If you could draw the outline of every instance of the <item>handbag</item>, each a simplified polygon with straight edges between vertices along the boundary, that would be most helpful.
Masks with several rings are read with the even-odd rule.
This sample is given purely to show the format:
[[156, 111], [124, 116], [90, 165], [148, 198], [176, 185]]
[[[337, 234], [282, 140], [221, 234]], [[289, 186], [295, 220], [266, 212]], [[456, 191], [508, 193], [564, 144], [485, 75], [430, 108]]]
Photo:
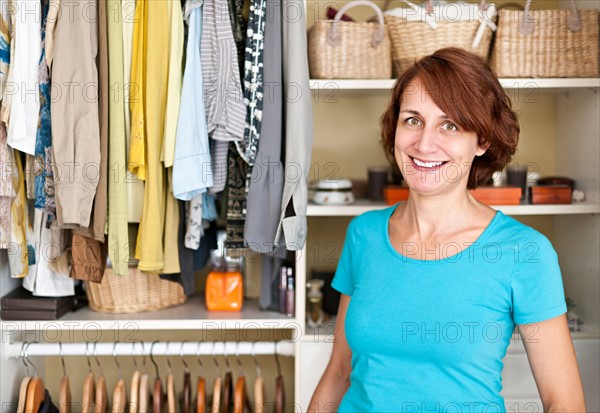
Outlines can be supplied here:
[[[348, 3], [339, 9], [334, 19], [316, 22], [310, 29], [308, 33], [308, 48], [310, 77], [317, 79], [367, 79], [390, 78], [392, 73], [391, 66], [391, 46], [381, 9], [371, 1], [363, 0], [357, 0]], [[376, 11], [377, 22], [360, 22], [340, 21], [347, 9], [361, 5], [370, 7]]]
[[566, 10], [531, 10], [532, 1], [528, 0], [523, 11], [500, 9], [498, 28], [492, 53], [491, 64], [498, 77], [598, 77], [598, 10], [594, 9], [578, 10], [575, 0], [571, 0], [571, 8]]
[[409, 8], [396, 8], [384, 12], [385, 21], [389, 31], [392, 45], [392, 57], [396, 76], [400, 75], [419, 58], [433, 53], [437, 50], [444, 47], [457, 47], [474, 52], [486, 60], [488, 59], [493, 34], [496, 29], [497, 10], [495, 5], [482, 0], [477, 4], [473, 4], [461, 2], [435, 2], [427, 0], [423, 6], [419, 6], [407, 0], [402, 0]]

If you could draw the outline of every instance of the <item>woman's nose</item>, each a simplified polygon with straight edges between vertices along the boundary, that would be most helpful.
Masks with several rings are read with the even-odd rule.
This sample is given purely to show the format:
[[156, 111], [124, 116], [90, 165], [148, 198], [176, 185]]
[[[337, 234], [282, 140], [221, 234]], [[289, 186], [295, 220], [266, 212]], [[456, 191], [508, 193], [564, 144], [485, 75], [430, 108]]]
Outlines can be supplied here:
[[436, 141], [437, 137], [435, 131], [427, 127], [422, 129], [422, 131], [416, 139], [414, 146], [416, 150], [420, 153], [425, 154], [435, 152], [436, 148]]

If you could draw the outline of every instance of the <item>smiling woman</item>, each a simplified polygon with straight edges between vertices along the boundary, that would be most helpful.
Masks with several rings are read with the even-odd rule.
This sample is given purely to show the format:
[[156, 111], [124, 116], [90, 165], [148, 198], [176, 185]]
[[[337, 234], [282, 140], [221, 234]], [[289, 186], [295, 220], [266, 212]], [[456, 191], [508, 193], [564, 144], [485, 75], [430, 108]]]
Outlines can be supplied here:
[[[397, 163], [409, 188], [409, 199], [386, 209], [364, 213], [351, 221], [332, 286], [341, 292], [332, 357], [311, 400], [309, 411], [322, 411], [333, 403], [339, 412], [505, 412], [501, 378], [503, 360], [516, 324], [521, 334], [545, 411], [585, 412], [581, 381], [565, 316], [566, 306], [558, 257], [550, 241], [541, 233], [475, 200], [469, 190], [488, 180], [494, 171], [502, 169], [515, 153], [520, 132], [516, 114], [495, 75], [481, 58], [462, 49], [446, 48], [419, 60], [395, 82], [389, 106], [381, 120], [383, 149]], [[527, 333], [535, 330], [534, 340]]]

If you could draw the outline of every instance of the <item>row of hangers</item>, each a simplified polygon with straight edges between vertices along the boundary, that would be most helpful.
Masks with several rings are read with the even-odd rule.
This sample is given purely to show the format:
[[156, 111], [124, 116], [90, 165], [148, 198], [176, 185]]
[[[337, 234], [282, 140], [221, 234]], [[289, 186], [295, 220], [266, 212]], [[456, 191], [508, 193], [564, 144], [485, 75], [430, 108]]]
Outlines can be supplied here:
[[[155, 368], [155, 376], [151, 393], [149, 389], [149, 379], [146, 369], [145, 345], [141, 342], [143, 359], [142, 370], [138, 365], [134, 345], [132, 349], [134, 368], [130, 383], [129, 399], [121, 368], [116, 355], [117, 341], [113, 345], [113, 357], [118, 370], [118, 379], [113, 391], [112, 404], [109, 410], [113, 413], [159, 413], [163, 412], [174, 413], [178, 411], [185, 413], [262, 413], [267, 411], [265, 384], [260, 365], [255, 356], [253, 347], [252, 356], [256, 369], [256, 376], [253, 387], [253, 404], [248, 396], [246, 378], [236, 342], [236, 358], [238, 366], [238, 376], [234, 387], [232, 370], [225, 352], [224, 357], [226, 368], [224, 379], [221, 374], [221, 367], [216, 358], [214, 341], [212, 356], [216, 369], [216, 374], [212, 388], [212, 397], [208, 399], [204, 367], [199, 355], [200, 342], [196, 358], [200, 370], [194, 391], [192, 387], [191, 369], [183, 357], [183, 345], [188, 340], [181, 341], [180, 356], [184, 368], [183, 387], [178, 406], [172, 367], [167, 343], [166, 361], [169, 369], [164, 390], [157, 363], [154, 359], [153, 348], [158, 341], [152, 343], [149, 354], [151, 361]], [[27, 375], [23, 380], [20, 387], [17, 413], [38, 413], [45, 396], [45, 386], [27, 352], [30, 343], [23, 343], [20, 356], [27, 370]], [[106, 381], [94, 347], [94, 355], [100, 374], [95, 378], [90, 360], [89, 343], [86, 343], [86, 357], [89, 371], [83, 383], [81, 412], [86, 413], [104, 413], [108, 411], [109, 403]], [[59, 413], [72, 413], [73, 407], [69, 380], [65, 364], [62, 343], [59, 344], [63, 375], [61, 379], [59, 395]], [[275, 387], [274, 413], [283, 412], [285, 401], [284, 382], [277, 352], [274, 352], [277, 369]], [[33, 367], [35, 376], [30, 376], [29, 369], [30, 363]]]

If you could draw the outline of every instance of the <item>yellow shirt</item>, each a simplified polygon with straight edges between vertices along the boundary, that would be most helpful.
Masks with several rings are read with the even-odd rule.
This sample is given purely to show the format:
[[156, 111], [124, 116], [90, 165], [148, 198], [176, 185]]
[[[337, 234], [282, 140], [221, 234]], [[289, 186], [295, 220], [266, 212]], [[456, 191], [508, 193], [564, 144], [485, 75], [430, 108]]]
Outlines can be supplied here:
[[136, 175], [140, 180], [146, 180], [146, 155], [145, 151], [146, 139], [144, 102], [145, 96], [146, 74], [146, 58], [147, 36], [146, 31], [147, 17], [149, 2], [146, 0], [138, 0], [136, 3], [134, 27], [133, 32], [133, 47], [129, 93], [129, 100], [131, 115], [131, 130], [129, 154], [128, 166], [128, 170]]
[[[164, 257], [163, 241], [165, 222], [167, 187], [166, 171], [160, 160], [164, 131], [170, 51], [170, 28], [169, 5], [174, 2], [166, 1], [138, 0], [138, 5], [146, 9], [145, 30], [145, 46], [141, 49], [145, 50], [145, 77], [141, 88], [145, 105], [145, 112], [143, 116], [145, 123], [145, 189], [143, 209], [137, 239], [136, 256], [139, 260], [138, 267], [141, 271], [156, 272], [162, 270], [165, 262]], [[130, 157], [134, 156], [134, 148], [136, 136], [133, 132], [138, 126], [137, 122], [132, 120], [132, 151]], [[139, 55], [133, 59], [134, 65], [139, 64]], [[134, 51], [138, 46], [135, 41], [137, 31], [134, 35]], [[132, 111], [132, 115], [135, 119], [136, 113]]]

